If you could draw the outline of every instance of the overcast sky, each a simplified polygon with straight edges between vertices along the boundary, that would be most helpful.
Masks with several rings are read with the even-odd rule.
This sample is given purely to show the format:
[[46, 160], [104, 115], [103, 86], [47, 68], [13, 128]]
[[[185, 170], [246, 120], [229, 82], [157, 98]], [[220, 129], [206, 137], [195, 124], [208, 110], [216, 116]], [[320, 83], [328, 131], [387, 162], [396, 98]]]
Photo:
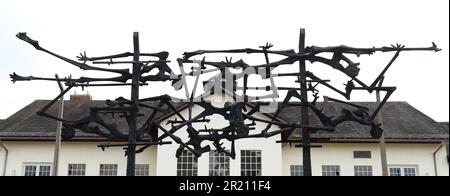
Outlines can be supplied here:
[[[132, 32], [140, 31], [141, 52], [170, 51], [171, 67], [176, 68], [175, 59], [181, 57], [183, 52], [201, 49], [212, 49], [255, 48], [267, 42], [272, 43], [277, 50], [298, 48], [299, 28], [306, 28], [306, 45], [329, 46], [343, 44], [358, 47], [387, 46], [391, 44], [400, 43], [410, 47], [428, 47], [435, 41], [443, 51], [438, 53], [430, 52], [403, 52], [388, 74], [384, 84], [399, 87], [390, 100], [395, 101], [406, 101], [426, 114], [438, 121], [449, 121], [449, 0], [388, 0], [366, 1], [361, 0], [267, 1], [260, 0], [254, 1], [232, 0], [222, 1], [177, 1], [167, 0], [155, 2], [143, 1], [95, 1], [89, 0], [55, 1], [44, 0], [36, 1], [10, 0], [0, 0], [0, 119], [6, 118], [36, 99], [51, 99], [57, 95], [58, 89], [56, 83], [40, 82], [23, 82], [11, 84], [9, 74], [15, 72], [21, 75], [52, 76], [57, 73], [61, 76], [79, 77], [83, 75], [98, 76], [94, 73], [83, 73], [79, 69], [36, 50], [14, 36], [19, 32], [27, 32], [30, 37], [39, 41], [41, 46], [74, 59], [81, 51], [87, 51], [88, 56], [97, 56], [132, 51]], [[378, 53], [374, 56], [353, 59], [361, 64], [361, 78], [369, 84], [390, 59], [393, 54]], [[110, 99], [129, 94], [129, 90], [113, 88], [89, 88], [89, 92], [96, 99]], [[141, 94], [150, 96], [173, 92], [167, 85], [157, 84], [146, 88]], [[319, 73], [324, 78], [333, 78], [335, 71], [312, 64], [307, 67]], [[356, 94], [355, 101], [374, 101], [376, 96], [369, 94]], [[84, 93], [78, 88], [77, 93]]]

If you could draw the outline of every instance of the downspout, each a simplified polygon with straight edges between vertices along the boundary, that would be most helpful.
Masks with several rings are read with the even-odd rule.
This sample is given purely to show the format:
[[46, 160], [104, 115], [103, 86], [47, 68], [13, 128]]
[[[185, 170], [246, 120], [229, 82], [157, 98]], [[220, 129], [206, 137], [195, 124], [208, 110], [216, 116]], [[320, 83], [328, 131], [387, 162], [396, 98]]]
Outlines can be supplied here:
[[2, 176], [6, 176], [6, 174], [7, 164], [9, 151], [8, 150], [3, 144], [0, 138], [0, 145], [5, 151], [5, 156], [2, 172]]
[[441, 144], [439, 148], [433, 153], [434, 166], [435, 172], [435, 176], [438, 176], [438, 171], [437, 160], [436, 156], [439, 151], [444, 147], [444, 144]]

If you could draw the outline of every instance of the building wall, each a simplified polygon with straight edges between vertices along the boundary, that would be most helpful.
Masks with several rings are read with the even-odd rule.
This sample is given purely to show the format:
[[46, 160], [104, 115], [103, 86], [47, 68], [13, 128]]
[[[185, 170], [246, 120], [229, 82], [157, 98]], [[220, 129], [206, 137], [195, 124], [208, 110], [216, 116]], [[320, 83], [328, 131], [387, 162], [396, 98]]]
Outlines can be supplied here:
[[[236, 160], [230, 160], [230, 176], [241, 176], [240, 154], [241, 150], [261, 150], [262, 164], [262, 176], [282, 176], [281, 163], [282, 158], [281, 145], [276, 143], [276, 141], [280, 140], [280, 135], [268, 138], [257, 138], [238, 140], [235, 142], [236, 150]], [[173, 145], [168, 145], [158, 146], [157, 153], [157, 176], [177, 176], [177, 159], [175, 155], [179, 145], [174, 142], [171, 138], [166, 138], [165, 141], [172, 141]], [[198, 176], [209, 176], [209, 154], [205, 152], [198, 160]], [[205, 125], [209, 128], [221, 128], [229, 125], [227, 120], [225, 120], [221, 115], [215, 115], [207, 118], [211, 119], [211, 123]], [[175, 135], [179, 137], [184, 141], [188, 141], [188, 136], [184, 128], [176, 132]], [[167, 121], [170, 120], [181, 119], [173, 116], [160, 123], [166, 130], [170, 130], [171, 124], [167, 125]], [[193, 108], [193, 117], [203, 111], [202, 107], [197, 106]], [[256, 130], [263, 130], [266, 124], [264, 123], [256, 123]], [[227, 141], [223, 141], [225, 148], [230, 150], [231, 143]], [[201, 146], [210, 145], [213, 150], [215, 149], [211, 142], [204, 141]], [[261, 114], [257, 113], [255, 117], [268, 120], [269, 118]], [[188, 110], [184, 110], [180, 112], [184, 117], [188, 117]], [[204, 125], [194, 125], [195, 128], [204, 129]], [[209, 98], [215, 100], [219, 100], [215, 95]], [[217, 101], [218, 102], [213, 104], [222, 104], [225, 102]], [[276, 130], [276, 125], [270, 131]], [[159, 134], [160, 135], [164, 134], [160, 129]], [[254, 134], [260, 132], [252, 131], [250, 132]]]
[[[313, 148], [312, 155], [313, 175], [322, 175], [322, 165], [341, 165], [341, 175], [354, 176], [354, 165], [372, 165], [374, 175], [381, 175], [381, 169], [379, 148], [377, 144], [357, 143], [352, 144], [342, 143], [333, 144], [327, 143], [321, 148]], [[262, 139], [251, 139], [237, 142], [237, 159], [231, 161], [230, 170], [232, 176], [240, 176], [240, 149], [262, 149], [262, 175], [281, 175], [290, 176], [290, 165], [301, 165], [302, 156], [301, 149], [275, 143], [273, 138], [270, 142]], [[125, 175], [126, 159], [121, 148], [109, 148], [104, 152], [97, 148], [97, 142], [63, 142], [61, 149], [59, 175], [67, 175], [68, 163], [86, 163], [86, 175], [93, 176], [99, 175], [99, 164], [118, 164], [118, 175]], [[387, 144], [388, 165], [417, 166], [419, 176], [435, 176], [433, 153], [439, 148], [439, 144]], [[6, 173], [7, 176], [23, 176], [24, 163], [51, 163], [53, 159], [53, 142], [7, 142], [3, 141], [4, 145], [9, 149], [9, 154]], [[176, 175], [176, 164], [175, 151], [178, 145], [166, 145], [168, 146], [152, 147], [137, 156], [137, 164], [150, 164], [150, 175], [160, 175], [167, 176]], [[449, 176], [449, 170], [445, 148], [441, 148], [436, 155], [437, 171], [439, 176]], [[199, 175], [208, 176], [208, 154], [204, 154], [199, 160]], [[372, 159], [353, 159], [353, 150], [369, 150], [372, 154]], [[0, 176], [2, 171], [5, 151], [0, 148]]]
[[[1, 176], [5, 175], [3, 170], [4, 166], [4, 164], [6, 157], [6, 153], [4, 149], [0, 146], [0, 176]], [[0, 142], [2, 142], [1, 140]]]
[[[379, 146], [376, 144], [358, 143], [327, 143], [322, 145], [322, 148], [313, 148], [311, 154], [313, 175], [318, 176], [322, 175], [322, 165], [340, 165], [341, 175], [348, 176], [354, 176], [354, 165], [369, 165], [373, 167], [373, 175], [378, 176], [382, 175], [380, 152]], [[418, 175], [423, 176], [435, 176], [435, 171], [433, 153], [439, 148], [440, 144], [386, 144], [388, 166], [389, 165], [396, 166], [416, 166], [418, 169]], [[283, 175], [290, 176], [290, 165], [302, 165], [302, 155], [301, 148], [295, 148], [289, 145], [283, 145]], [[445, 149], [443, 148], [438, 151], [437, 155], [438, 175], [447, 176], [449, 175], [449, 169]], [[371, 151], [372, 155], [372, 159], [353, 159], [353, 153], [354, 150], [361, 151]]]
[[[86, 164], [86, 175], [91, 176], [98, 176], [99, 172], [100, 164], [118, 164], [118, 175], [123, 177], [126, 173], [126, 158], [123, 149], [119, 147], [107, 148], [104, 152], [96, 146], [101, 142], [63, 142], [61, 146], [59, 167], [58, 171], [58, 175], [64, 176], [68, 174], [68, 164]], [[6, 173], [7, 176], [20, 176], [24, 174], [24, 163], [53, 163], [54, 143], [52, 142], [35, 142], [31, 141], [21, 142], [13, 142], [3, 141], [4, 145], [8, 148], [9, 152]], [[136, 164], [149, 164], [149, 171], [150, 175], [156, 175], [156, 147], [152, 147], [141, 153], [136, 156]], [[0, 170], [3, 169], [3, 161], [5, 157], [4, 149], [0, 153]]]

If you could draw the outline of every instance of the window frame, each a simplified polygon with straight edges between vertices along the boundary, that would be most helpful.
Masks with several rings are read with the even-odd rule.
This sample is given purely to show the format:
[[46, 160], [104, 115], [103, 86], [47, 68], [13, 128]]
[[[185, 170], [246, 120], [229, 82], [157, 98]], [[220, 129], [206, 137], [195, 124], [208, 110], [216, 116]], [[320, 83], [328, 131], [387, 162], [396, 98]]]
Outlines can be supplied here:
[[[224, 153], [219, 153], [215, 151], [210, 151], [209, 154], [209, 164], [208, 175], [211, 176], [230, 176], [230, 157]], [[215, 166], [219, 165], [219, 169], [213, 168]], [[221, 161], [222, 157], [224, 161], [223, 162]], [[219, 175], [214, 175], [217, 173], [219, 173]]]
[[[69, 163], [67, 166], [67, 176], [86, 176], [86, 171], [87, 165], [84, 163]], [[81, 171], [82, 171], [82, 175], [78, 175], [78, 174], [76, 175], [70, 174], [71, 168], [70, 169], [71, 164], [73, 166], [84, 166]], [[80, 172], [80, 169], [78, 168], [74, 169], [72, 169], [76, 172]]]
[[[353, 158], [356, 159], [372, 159], [372, 151], [368, 150], [354, 150], [353, 153]], [[363, 155], [368, 155], [367, 157], [365, 156], [360, 156]], [[366, 154], [367, 153], [369, 154]]]
[[[99, 176], [113, 176], [118, 176], [118, 164], [100, 164], [99, 167]], [[111, 172], [107, 171], [111, 169], [105, 169], [107, 170], [103, 172], [103, 173], [107, 172], [108, 174], [108, 175], [103, 174], [103, 175], [102, 174], [102, 165], [107, 166], [114, 166], [116, 167], [112, 169], [115, 169], [115, 174], [114, 174], [114, 170], [112, 170], [113, 174], [114, 175], [109, 175], [109, 174]]]
[[[290, 176], [304, 176], [304, 174], [303, 165], [290, 165]], [[299, 175], [296, 175], [297, 174]]]
[[[135, 176], [150, 176], [150, 165], [148, 164], [136, 164], [135, 167]], [[140, 170], [144, 169], [143, 171], [139, 171], [138, 173], [138, 169], [142, 169]], [[142, 166], [146, 166], [146, 168], [141, 168]], [[143, 175], [139, 174], [142, 173], [143, 173]]]
[[[405, 172], [406, 174], [405, 169], [412, 169], [410, 168], [414, 169], [415, 173], [414, 177], [415, 176], [419, 176], [419, 169], [418, 165], [388, 165], [388, 172], [389, 176], [399, 176], [397, 175], [392, 175], [391, 170], [392, 169], [400, 169], [400, 176], [406, 176], [405, 174]], [[410, 176], [412, 175], [407, 175]]]
[[[53, 164], [49, 162], [25, 162], [23, 163], [22, 176], [26, 176], [26, 167], [29, 166], [34, 166], [36, 167], [34, 172], [34, 176], [52, 176], [52, 172]], [[41, 166], [50, 167], [48, 172], [50, 173], [47, 175], [40, 175], [41, 170]]]
[[[322, 165], [322, 176], [337, 176], [341, 176], [341, 169], [340, 165]], [[324, 175], [328, 172], [329, 172], [333, 171], [330, 169], [330, 170], [324, 168], [337, 168], [337, 175], [336, 174], [336, 170], [333, 170], [334, 171], [334, 175]]]
[[[176, 176], [198, 176], [198, 159], [192, 152], [188, 150], [184, 150], [178, 158], [176, 164], [177, 164], [176, 169]], [[191, 160], [191, 162], [187, 162], [190, 160]]]
[[[261, 176], [263, 175], [262, 166], [263, 159], [262, 154], [262, 150], [241, 150], [240, 159], [241, 171], [240, 169], [241, 176]], [[253, 151], [255, 154], [255, 156], [252, 156]], [[255, 175], [251, 174], [255, 171]], [[248, 152], [248, 157], [246, 153], [243, 152]], [[250, 161], [248, 163], [247, 159], [248, 160]], [[254, 162], [253, 160], [254, 157]], [[249, 174], [251, 175], [246, 175]]]
[[[354, 176], [369, 176], [373, 176], [373, 166], [371, 165], [354, 165]], [[368, 170], [364, 170], [358, 171], [357, 168], [364, 168], [362, 167], [371, 168]], [[370, 173], [368, 174], [366, 175], [366, 173]], [[357, 174], [360, 173], [359, 175]]]

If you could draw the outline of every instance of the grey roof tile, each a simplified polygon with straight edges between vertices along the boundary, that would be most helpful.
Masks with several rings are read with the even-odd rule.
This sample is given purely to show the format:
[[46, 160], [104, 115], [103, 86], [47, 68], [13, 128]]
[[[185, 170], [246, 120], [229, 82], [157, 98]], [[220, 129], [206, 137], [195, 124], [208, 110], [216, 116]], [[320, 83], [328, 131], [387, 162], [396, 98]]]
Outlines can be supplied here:
[[[56, 121], [54, 120], [39, 116], [36, 114], [43, 106], [49, 102], [48, 100], [36, 100], [7, 119], [2, 123], [4, 128], [0, 130], [0, 136], [9, 137], [48, 137], [55, 136], [56, 125]], [[94, 106], [106, 106], [106, 101], [64, 101], [64, 118], [70, 120], [75, 120], [87, 116], [89, 113], [89, 107]], [[119, 115], [112, 116], [111, 114], [100, 114], [100, 116], [107, 124], [115, 123], [120, 131], [126, 132], [127, 128], [127, 124], [125, 119], [119, 117]], [[153, 109], [141, 107], [140, 111], [145, 115], [139, 118], [138, 123], [138, 127], [144, 123], [147, 118], [153, 111]], [[55, 103], [48, 111], [48, 113], [57, 116], [59, 103]], [[84, 133], [78, 130], [75, 135], [81, 137], [83, 136], [96, 137], [96, 135]], [[145, 102], [146, 105], [156, 106], [158, 102]], [[157, 118], [165, 114], [158, 112]], [[167, 110], [167, 105], [163, 108]]]
[[[446, 125], [447, 130], [440, 124], [405, 102], [388, 102], [385, 106], [380, 114], [383, 120], [383, 124], [387, 139], [422, 140], [448, 140], [448, 121]], [[0, 137], [51, 137], [55, 135], [56, 121], [39, 116], [35, 113], [46, 104], [49, 100], [37, 100], [22, 109], [4, 121], [0, 121]], [[372, 139], [369, 132], [370, 127], [351, 122], [347, 122], [336, 127], [336, 131], [331, 133], [319, 131], [310, 135], [314, 139]], [[65, 101], [64, 117], [68, 119], [74, 120], [87, 115], [89, 111], [89, 106], [105, 106], [105, 101], [93, 101], [89, 102], [81, 101]], [[279, 116], [280, 119], [290, 122], [299, 122], [300, 117], [300, 107], [287, 107]], [[109, 114], [105, 114], [103, 117], [107, 123], [116, 123], [118, 128], [124, 132], [127, 130], [127, 124], [125, 120], [117, 116], [114, 118]], [[343, 104], [332, 102], [326, 105], [324, 110], [327, 115], [337, 115], [343, 107], [348, 107]], [[146, 108], [141, 108], [141, 112], [146, 115], [138, 119], [138, 125], [142, 125], [147, 116], [154, 110]], [[376, 105], [374, 102], [359, 102], [356, 104], [368, 107], [372, 112]], [[310, 111], [310, 120], [312, 125], [319, 125], [320, 120]], [[91, 134], [87, 134], [77, 131], [76, 137], [98, 137]], [[50, 114], [57, 115], [57, 103], [49, 109]], [[300, 134], [298, 130], [290, 136], [294, 139], [301, 139]], [[156, 106], [157, 102], [149, 102], [145, 104]], [[165, 115], [159, 112], [158, 117]], [[317, 103], [320, 108], [323, 103]], [[174, 104], [180, 106], [183, 104]]]
[[[448, 131], [445, 131], [440, 124], [405, 102], [387, 102], [383, 108], [380, 114], [385, 132], [385, 137], [388, 139], [419, 139], [417, 140], [433, 139], [442, 140], [448, 138]], [[346, 122], [337, 126], [335, 132], [331, 133], [320, 131], [311, 134], [311, 138], [322, 139], [371, 139], [370, 132], [370, 127], [353, 122]], [[301, 112], [300, 107], [288, 107], [280, 114], [280, 118], [290, 122], [299, 122], [301, 117]], [[331, 102], [324, 107], [324, 111], [328, 116], [337, 115], [344, 108], [353, 109], [341, 103]], [[353, 102], [359, 105], [368, 107], [371, 112], [376, 108], [377, 104], [373, 102]], [[313, 125], [321, 125], [319, 120], [311, 111], [309, 115], [310, 123]], [[301, 139], [301, 133], [298, 129], [290, 136], [295, 139]], [[316, 103], [319, 108], [323, 106], [323, 103]]]

